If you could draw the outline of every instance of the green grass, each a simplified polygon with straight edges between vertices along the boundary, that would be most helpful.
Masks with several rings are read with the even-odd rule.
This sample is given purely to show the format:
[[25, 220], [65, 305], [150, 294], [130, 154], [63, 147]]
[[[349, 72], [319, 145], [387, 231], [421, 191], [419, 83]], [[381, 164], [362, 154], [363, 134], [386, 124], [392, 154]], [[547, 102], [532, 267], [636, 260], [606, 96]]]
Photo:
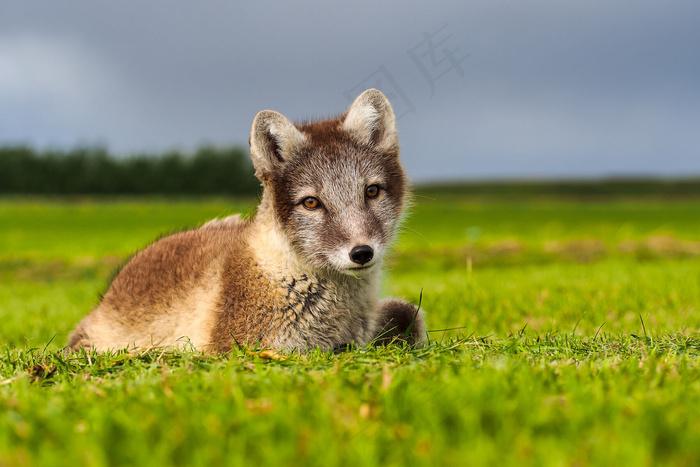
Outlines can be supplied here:
[[159, 352], [65, 355], [60, 351], [72, 326], [93, 307], [119, 261], [162, 234], [234, 212], [249, 212], [255, 201], [219, 199], [129, 200], [0, 198], [0, 465], [612, 465], [698, 465], [700, 455], [700, 201], [618, 200], [594, 201], [521, 199], [514, 201], [434, 194], [419, 196], [391, 262], [383, 293], [421, 301], [427, 312], [430, 344], [420, 350], [393, 346], [334, 354], [317, 352], [275, 360], [254, 349], [237, 349], [223, 356]]

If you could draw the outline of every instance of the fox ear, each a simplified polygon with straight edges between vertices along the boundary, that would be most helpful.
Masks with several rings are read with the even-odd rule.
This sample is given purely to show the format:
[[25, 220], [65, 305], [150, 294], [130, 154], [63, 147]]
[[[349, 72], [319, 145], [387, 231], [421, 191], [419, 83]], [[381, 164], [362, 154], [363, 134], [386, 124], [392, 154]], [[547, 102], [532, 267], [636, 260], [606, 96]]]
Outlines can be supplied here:
[[251, 158], [258, 178], [265, 179], [280, 166], [289, 161], [293, 157], [295, 148], [306, 140], [306, 136], [300, 131], [285, 117], [280, 113], [270, 110], [265, 110], [258, 113], [254, 119], [251, 130], [250, 141], [250, 148]]
[[363, 143], [373, 145], [381, 151], [393, 152], [398, 151], [398, 139], [395, 116], [392, 107], [385, 95], [376, 89], [370, 89], [360, 94], [349, 108], [342, 124], [343, 129], [353, 134]]

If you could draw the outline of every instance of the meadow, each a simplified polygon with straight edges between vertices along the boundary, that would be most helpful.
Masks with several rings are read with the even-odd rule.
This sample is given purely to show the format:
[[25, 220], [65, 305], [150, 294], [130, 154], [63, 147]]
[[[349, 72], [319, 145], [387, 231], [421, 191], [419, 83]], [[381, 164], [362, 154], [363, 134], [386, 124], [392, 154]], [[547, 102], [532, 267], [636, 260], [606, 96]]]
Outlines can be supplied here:
[[98, 198], [0, 197], [0, 465], [581, 465], [698, 465], [700, 454], [700, 198], [628, 197], [481, 196], [445, 190], [419, 190], [387, 269], [382, 293], [419, 301], [427, 314], [429, 344], [416, 350], [398, 343], [380, 348], [359, 348], [339, 353], [313, 351], [305, 355], [285, 355], [256, 348], [239, 348], [220, 356], [186, 352], [144, 351], [66, 355], [61, 351], [71, 329], [94, 306], [115, 268], [133, 252], [164, 234], [235, 212], [253, 213], [255, 198]]

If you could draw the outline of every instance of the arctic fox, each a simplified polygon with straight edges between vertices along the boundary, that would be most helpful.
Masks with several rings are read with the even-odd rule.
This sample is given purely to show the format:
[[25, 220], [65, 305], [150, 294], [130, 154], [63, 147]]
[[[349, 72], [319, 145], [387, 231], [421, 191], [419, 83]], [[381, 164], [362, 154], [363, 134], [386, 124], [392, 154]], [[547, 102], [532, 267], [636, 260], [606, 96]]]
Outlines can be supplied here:
[[101, 350], [156, 346], [176, 348], [190, 345], [199, 350], [226, 352], [234, 345], [245, 344], [303, 352], [317, 347], [327, 350], [373, 342], [384, 343], [396, 337], [418, 345], [426, 336], [422, 312], [414, 305], [399, 299], [378, 300], [382, 260], [398, 228], [406, 203], [407, 186], [399, 155], [395, 116], [388, 99], [379, 91], [371, 88], [360, 95], [343, 115], [338, 118], [295, 125], [277, 111], [263, 110], [254, 118], [250, 138], [250, 152], [256, 176], [263, 184], [263, 196], [254, 220], [245, 221], [236, 216], [211, 221], [196, 229], [180, 232], [160, 239], [135, 255], [115, 277], [97, 308], [80, 322], [69, 338], [68, 346], [74, 349], [82, 347]]

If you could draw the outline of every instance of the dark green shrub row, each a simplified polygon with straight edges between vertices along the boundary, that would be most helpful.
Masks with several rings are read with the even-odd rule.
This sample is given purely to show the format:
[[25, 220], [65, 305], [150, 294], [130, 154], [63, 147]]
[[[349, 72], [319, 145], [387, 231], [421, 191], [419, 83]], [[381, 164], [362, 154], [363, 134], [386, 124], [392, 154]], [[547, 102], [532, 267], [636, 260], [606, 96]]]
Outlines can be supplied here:
[[621, 178], [554, 180], [535, 180], [531, 181], [511, 180], [496, 181], [482, 180], [465, 181], [454, 183], [444, 183], [422, 184], [418, 188], [422, 195], [430, 197], [459, 196], [480, 196], [513, 199], [525, 197], [563, 197], [592, 199], [599, 198], [603, 199], [628, 196], [635, 197], [643, 196], [648, 197], [679, 198], [700, 196], [700, 176], [690, 176], [681, 178], [667, 178], [639, 177]]
[[[122, 158], [112, 156], [103, 148], [80, 148], [68, 151], [55, 150], [39, 152], [24, 146], [0, 147], [0, 194], [195, 194], [254, 195], [260, 191], [259, 182], [255, 178], [247, 150], [237, 147], [222, 148], [210, 146], [201, 147], [193, 155], [174, 151], [158, 155], [144, 155]], [[469, 181], [420, 185], [415, 188], [427, 196], [464, 195], [505, 197], [540, 196], [601, 197], [632, 196], [654, 196], [673, 197], [700, 196], [700, 176], [670, 179], [644, 178], [583, 180], [495, 181]]]
[[159, 155], [144, 155], [122, 158], [112, 156], [103, 148], [81, 148], [68, 151], [49, 151], [39, 152], [24, 146], [0, 147], [0, 193], [35, 194], [208, 194], [253, 195], [257, 192], [259, 184], [253, 175], [253, 170], [247, 151], [237, 147], [223, 148], [208, 146], [202, 147], [193, 154], [185, 154], [175, 151]]

